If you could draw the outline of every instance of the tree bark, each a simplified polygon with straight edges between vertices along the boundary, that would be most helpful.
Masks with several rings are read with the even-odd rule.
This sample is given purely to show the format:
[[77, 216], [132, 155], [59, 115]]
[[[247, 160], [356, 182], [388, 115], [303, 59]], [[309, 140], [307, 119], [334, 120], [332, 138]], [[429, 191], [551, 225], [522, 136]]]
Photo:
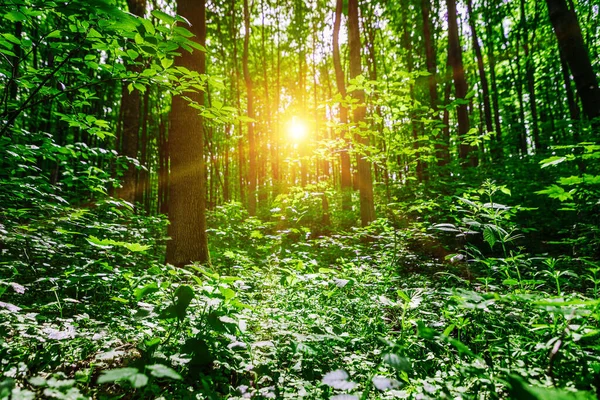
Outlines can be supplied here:
[[[352, 186], [351, 163], [348, 149], [349, 151], [350, 144], [346, 135], [346, 129], [348, 122], [348, 109], [344, 104], [340, 103], [339, 116], [342, 127], [340, 134], [340, 138], [343, 143], [343, 148], [340, 152], [341, 186], [342, 196], [342, 209], [349, 212], [352, 208], [352, 198], [351, 200]], [[343, 4], [343, 0], [337, 0], [333, 32], [333, 60], [335, 72], [336, 84], [339, 93], [344, 100], [346, 95], [345, 79], [339, 49], [339, 33], [340, 29]]]
[[[256, 197], [257, 181], [257, 165], [256, 142], [254, 127], [254, 122], [248, 122], [247, 126], [248, 132], [249, 155], [248, 156], [248, 214], [252, 216], [256, 215], [257, 201]], [[244, 0], [244, 24], [245, 30], [243, 54], [243, 72], [247, 93], [247, 117], [254, 119], [254, 105], [253, 84], [248, 65], [249, 55], [250, 25], [250, 14], [248, 0]]]
[[[360, 199], [360, 210], [362, 226], [366, 226], [375, 219], [373, 187], [371, 164], [367, 159], [367, 154], [360, 154], [357, 159], [358, 169], [358, 187]], [[358, 8], [358, 0], [348, 0], [348, 22], [349, 42], [350, 64], [350, 78], [353, 79], [360, 75], [362, 71], [361, 64], [361, 44], [359, 27]], [[369, 137], [361, 132], [366, 114], [365, 99], [365, 94], [363, 90], [354, 90], [352, 93], [353, 98], [357, 100], [357, 105], [353, 112], [353, 121], [357, 132], [354, 139], [363, 146], [363, 151], [367, 152], [369, 144]]]
[[[136, 89], [130, 92], [125, 84], [122, 89], [121, 110], [122, 108], [121, 154], [128, 158], [127, 165], [122, 178], [122, 188], [116, 192], [120, 198], [132, 204], [136, 202], [137, 184], [137, 170], [133, 164], [129, 159], [137, 159], [139, 147], [139, 136], [141, 124], [141, 92]], [[127, 0], [128, 7], [130, 12], [138, 16], [143, 17], [146, 10], [146, 0]], [[133, 72], [139, 72], [141, 67], [133, 65], [128, 65], [127, 70]]]
[[600, 90], [597, 79], [592, 66], [587, 48], [584, 41], [575, 11], [569, 8], [565, 0], [546, 0], [550, 18], [552, 24], [560, 47], [565, 57], [573, 76], [582, 105], [583, 111], [589, 120], [600, 117]]
[[485, 125], [487, 132], [493, 132], [492, 116], [488, 82], [484, 66], [482, 51], [479, 42], [476, 29], [475, 16], [473, 11], [472, 0], [468, 0], [467, 5], [469, 16], [469, 23], [471, 31], [473, 43], [473, 48], [476, 56], [481, 85]]
[[[177, 266], [181, 266], [193, 262], [210, 263], [206, 226], [206, 191], [204, 149], [204, 133], [203, 120], [196, 109], [190, 107], [184, 99], [176, 95], [173, 99], [170, 117], [169, 144], [171, 175], [169, 185], [169, 227], [168, 232], [171, 239], [167, 244], [167, 262]], [[177, 0], [177, 12], [191, 23], [190, 31], [195, 34], [200, 44], [205, 46], [206, 32], [206, 13], [204, 1], [190, 0]], [[205, 74], [205, 52], [195, 50], [191, 53], [183, 50], [180, 56], [175, 58], [175, 65], [184, 67], [192, 71], [196, 70], [201, 74]], [[204, 93], [185, 93], [190, 98], [200, 105], [204, 105]]]
[[[462, 57], [462, 50], [459, 37], [457, 15], [455, 0], [447, 0], [448, 16], [448, 31], [449, 51], [448, 55], [450, 67], [452, 67], [455, 90], [456, 99], [464, 99], [467, 94], [467, 84], [464, 71]], [[470, 125], [467, 104], [460, 104], [457, 109], [458, 131], [460, 143], [459, 148], [459, 156], [463, 166], [477, 166], [476, 147], [461, 142], [469, 130]]]

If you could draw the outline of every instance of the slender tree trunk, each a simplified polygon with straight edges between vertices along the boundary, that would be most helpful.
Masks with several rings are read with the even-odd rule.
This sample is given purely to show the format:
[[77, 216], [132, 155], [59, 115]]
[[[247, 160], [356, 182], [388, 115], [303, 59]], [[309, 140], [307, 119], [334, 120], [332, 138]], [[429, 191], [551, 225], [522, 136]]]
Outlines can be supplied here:
[[[256, 140], [254, 129], [254, 122], [248, 122], [247, 126], [248, 130], [249, 157], [248, 174], [248, 211], [251, 216], [256, 215], [257, 201], [256, 197], [257, 181], [257, 167]], [[252, 78], [249, 71], [248, 61], [249, 57], [250, 23], [250, 14], [248, 0], [244, 0], [244, 25], [245, 29], [243, 59], [243, 71], [247, 92], [247, 114], [249, 118], [254, 119], [254, 99]]]
[[[533, 136], [534, 146], [536, 151], [542, 150], [543, 146], [541, 142], [537, 104], [537, 100], [535, 88], [535, 82], [534, 63], [533, 56], [530, 51], [529, 40], [529, 26], [526, 15], [525, 0], [520, 0], [521, 19], [523, 38], [523, 42], [525, 61], [525, 76], [527, 83], [527, 89], [529, 97], [529, 101], [528, 102], [530, 107]], [[533, 22], [534, 32], [532, 42], [534, 42], [535, 34], [535, 28], [537, 21], [537, 12]]]
[[[122, 138], [121, 149], [122, 155], [130, 159], [137, 159], [139, 147], [139, 137], [141, 122], [141, 93], [136, 89], [130, 92], [127, 87], [129, 85], [124, 85], [122, 91], [121, 107], [122, 107]], [[136, 200], [137, 186], [137, 171], [134, 165], [127, 159], [127, 166], [122, 178], [122, 187], [117, 193], [120, 198], [133, 204]], [[143, 17], [146, 10], [146, 0], [126, 0], [131, 13]], [[141, 67], [128, 65], [127, 70], [134, 72], [139, 72]]]
[[[492, 100], [495, 134], [495, 142], [492, 151], [492, 157], [497, 162], [503, 160], [502, 133], [502, 128], [500, 119], [499, 96], [496, 75], [496, 56], [494, 50], [494, 29], [492, 21], [488, 21], [485, 25], [486, 29], [487, 42], [487, 51], [489, 66], [491, 88], [492, 90]], [[490, 7], [488, 3], [488, 9]]]
[[559, 45], [559, 54], [561, 65], [561, 71], [563, 79], [564, 86], [566, 91], [569, 114], [571, 120], [571, 124], [576, 126], [574, 126], [572, 128], [574, 142], [580, 142], [580, 137], [579, 130], [577, 124], [580, 118], [580, 110], [574, 95], [571, 84], [571, 79], [568, 65], [566, 57], [563, 49]]
[[473, 47], [476, 57], [482, 92], [482, 97], [485, 125], [485, 129], [489, 132], [493, 132], [492, 115], [490, 100], [489, 89], [487, 78], [485, 71], [483, 57], [476, 29], [476, 19], [473, 11], [472, 0], [468, 0], [467, 4], [469, 16], [469, 23], [471, 31], [473, 43]]
[[[352, 184], [351, 165], [349, 153], [350, 142], [348, 141], [346, 128], [348, 124], [348, 109], [344, 104], [340, 103], [339, 108], [339, 116], [342, 127], [340, 134], [340, 138], [343, 144], [343, 148], [340, 152], [341, 186], [342, 196], [342, 209], [349, 212], [352, 208]], [[339, 33], [341, 24], [343, 0], [337, 0], [333, 33], [333, 61], [334, 65], [337, 89], [342, 98], [345, 99], [346, 95], [345, 79], [339, 49]]]
[[[210, 263], [206, 226], [206, 184], [204, 150], [204, 130], [202, 117], [181, 96], [174, 96], [170, 117], [169, 148], [171, 172], [169, 188], [169, 219], [170, 223], [168, 231], [171, 240], [167, 242], [167, 262], [177, 266], [181, 266], [191, 262]], [[194, 34], [201, 45], [205, 45], [206, 35], [206, 15], [205, 2], [196, 0], [177, 0], [177, 12], [191, 23], [190, 31]], [[175, 60], [175, 65], [184, 67], [192, 71], [196, 70], [201, 74], [205, 74], [205, 52], [195, 50], [191, 53], [184, 50]], [[204, 105], [204, 93], [185, 93], [188, 97], [200, 105]]]
[[143, 101], [141, 121], [140, 156], [140, 163], [143, 167], [139, 172], [137, 188], [135, 197], [137, 203], [142, 204], [144, 209], [148, 213], [150, 212], [149, 205], [149, 200], [150, 196], [149, 175], [148, 170], [149, 166], [148, 157], [148, 149], [150, 145], [148, 138], [149, 108], [150, 89], [149, 87], [144, 94]]
[[[367, 154], [360, 154], [357, 161], [358, 167], [358, 186], [360, 198], [360, 210], [362, 226], [366, 226], [375, 219], [375, 215], [371, 163], [367, 159]], [[359, 28], [358, 7], [358, 0], [348, 0], [348, 21], [350, 64], [350, 79], [356, 78], [362, 73], [361, 62], [361, 44]], [[356, 126], [355, 140], [363, 147], [362, 151], [368, 152], [369, 141], [369, 137], [363, 133], [360, 126], [366, 117], [365, 94], [363, 90], [353, 90], [352, 95], [359, 105], [354, 109], [353, 116], [353, 122]]]
[[[448, 58], [453, 71], [453, 77], [455, 89], [455, 94], [457, 99], [464, 99], [467, 94], [467, 84], [464, 71], [462, 57], [462, 49], [460, 43], [456, 6], [455, 0], [447, 0], [448, 16], [448, 33], [449, 49]], [[458, 131], [460, 143], [459, 148], [459, 156], [462, 161], [463, 166], [477, 166], [477, 162], [476, 147], [461, 142], [469, 130], [469, 116], [468, 109], [466, 104], [460, 104], [457, 108]]]

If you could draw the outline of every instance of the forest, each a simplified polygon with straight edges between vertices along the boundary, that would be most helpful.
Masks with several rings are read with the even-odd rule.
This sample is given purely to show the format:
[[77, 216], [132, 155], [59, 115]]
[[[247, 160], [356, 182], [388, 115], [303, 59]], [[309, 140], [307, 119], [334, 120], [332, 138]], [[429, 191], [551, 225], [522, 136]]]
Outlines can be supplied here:
[[0, 0], [0, 399], [312, 399], [351, 400], [384, 399], [455, 399], [600, 400], [600, 0]]

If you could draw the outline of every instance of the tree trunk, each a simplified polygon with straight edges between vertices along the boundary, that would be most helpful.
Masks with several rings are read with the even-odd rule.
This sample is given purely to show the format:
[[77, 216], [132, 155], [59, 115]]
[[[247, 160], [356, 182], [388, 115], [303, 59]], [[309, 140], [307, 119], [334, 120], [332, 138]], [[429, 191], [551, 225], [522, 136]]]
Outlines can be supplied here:
[[[182, 97], [174, 96], [172, 104], [172, 108], [170, 116], [169, 151], [171, 162], [171, 175], [169, 185], [169, 235], [172, 239], [167, 242], [167, 262], [177, 266], [181, 266], [191, 262], [210, 263], [206, 227], [206, 205], [204, 145], [204, 135], [203, 120], [196, 109], [190, 107]], [[200, 44], [205, 46], [206, 32], [206, 13], [204, 1], [190, 0], [177, 0], [177, 12], [191, 23], [190, 31], [195, 34]], [[196, 70], [201, 74], [205, 74], [205, 53], [197, 50], [190, 52], [183, 50], [180, 56], [175, 58], [175, 65], [184, 67], [192, 71]], [[204, 93], [193, 93], [185, 92], [187, 96], [200, 105], [204, 105]]]
[[[340, 152], [341, 186], [342, 196], [342, 209], [349, 212], [352, 208], [352, 198], [351, 200], [352, 186], [351, 165], [349, 151], [350, 144], [346, 136], [346, 129], [348, 122], [348, 110], [346, 106], [340, 103], [339, 115], [342, 126], [340, 137], [344, 147]], [[343, 0], [337, 0], [335, 18], [333, 32], [333, 59], [337, 89], [343, 100], [346, 96], [346, 92], [344, 72], [342, 67], [339, 46], [339, 32], [341, 24], [341, 20], [343, 4]]]
[[590, 60], [589, 54], [584, 41], [575, 11], [569, 8], [565, 0], [546, 0], [548, 7], [549, 14], [559, 45], [563, 52], [573, 76], [582, 105], [583, 110], [587, 118], [591, 120], [600, 116], [600, 88]]
[[[257, 201], [256, 197], [257, 181], [257, 165], [256, 142], [254, 127], [254, 122], [248, 122], [247, 126], [248, 130], [249, 158], [248, 163], [248, 211], [251, 216], [256, 215]], [[243, 56], [243, 72], [247, 93], [247, 116], [252, 119], [254, 118], [254, 108], [253, 104], [254, 100], [252, 78], [249, 71], [248, 61], [249, 57], [250, 23], [250, 13], [248, 4], [248, 0], [244, 0], [244, 24], [245, 30]]]
[[[456, 5], [455, 0], [447, 0], [448, 16], [448, 31], [449, 51], [448, 55], [450, 67], [452, 67], [455, 90], [456, 99], [464, 99], [467, 94], [467, 84], [464, 71], [462, 57], [462, 50], [459, 37]], [[476, 152], [477, 148], [461, 142], [469, 130], [469, 117], [467, 104], [460, 104], [457, 108], [458, 131], [460, 143], [459, 148], [459, 156], [463, 166], [476, 166], [478, 165]]]
[[[360, 154], [357, 160], [358, 168], [358, 187], [360, 199], [360, 210], [362, 226], [366, 226], [375, 219], [375, 215], [371, 163], [367, 159], [367, 154]], [[362, 71], [361, 64], [361, 44], [359, 28], [358, 7], [358, 0], [348, 0], [348, 22], [349, 42], [350, 64], [350, 79], [355, 78], [360, 75]], [[369, 141], [369, 137], [361, 132], [361, 125], [364, 121], [366, 115], [365, 98], [365, 94], [363, 90], [353, 90], [352, 95], [359, 105], [354, 109], [353, 116], [353, 122], [357, 131], [355, 135], [355, 140], [362, 145], [364, 152], [368, 152]]]
[[476, 29], [475, 16], [473, 12], [472, 0], [468, 0], [467, 5], [469, 17], [469, 23], [471, 31], [474, 51], [476, 56], [481, 85], [485, 125], [487, 132], [493, 132], [492, 116], [488, 83], [485, 71], [483, 57]]
[[[139, 146], [139, 137], [141, 122], [141, 92], [135, 89], [129, 93], [127, 85], [123, 85], [122, 92], [121, 107], [122, 109], [121, 154], [129, 159], [137, 159]], [[133, 204], [136, 200], [137, 186], [137, 171], [134, 165], [127, 159], [127, 166], [122, 178], [122, 185], [121, 189], [117, 191], [119, 197], [124, 200]], [[138, 16], [143, 17], [146, 10], [146, 0], [127, 0], [128, 7], [130, 12]], [[139, 72], [141, 67], [129, 65], [126, 67], [130, 71]]]
[[[489, 66], [491, 89], [492, 87], [492, 103], [494, 114], [495, 139], [494, 146], [492, 150], [492, 157], [497, 162], [503, 160], [502, 134], [502, 130], [500, 118], [499, 100], [499, 96], [496, 75], [496, 56], [494, 52], [494, 32], [493, 21], [489, 21], [485, 24], [486, 28], [486, 34], [488, 43], [487, 46], [487, 51]], [[489, 11], [489, 4], [487, 4], [488, 8]]]

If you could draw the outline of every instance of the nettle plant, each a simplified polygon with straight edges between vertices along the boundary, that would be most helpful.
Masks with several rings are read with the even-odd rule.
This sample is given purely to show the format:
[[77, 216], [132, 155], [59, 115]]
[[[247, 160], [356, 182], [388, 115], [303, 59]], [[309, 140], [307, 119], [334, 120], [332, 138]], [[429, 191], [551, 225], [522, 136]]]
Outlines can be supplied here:
[[455, 223], [442, 223], [433, 225], [431, 229], [442, 232], [455, 233], [458, 238], [464, 242], [464, 255], [450, 255], [452, 261], [460, 260], [466, 255], [470, 261], [490, 272], [497, 273], [504, 279], [503, 284], [511, 286], [517, 286], [523, 290], [525, 283], [521, 275], [521, 268], [528, 262], [518, 245], [518, 239], [523, 237], [518, 227], [513, 220], [518, 211], [525, 209], [519, 206], [508, 206], [499, 202], [495, 199], [502, 194], [508, 196], [512, 195], [510, 191], [505, 185], [499, 185], [490, 180], [486, 180], [480, 188], [466, 193], [457, 199], [456, 212], [463, 217], [459, 217]]

